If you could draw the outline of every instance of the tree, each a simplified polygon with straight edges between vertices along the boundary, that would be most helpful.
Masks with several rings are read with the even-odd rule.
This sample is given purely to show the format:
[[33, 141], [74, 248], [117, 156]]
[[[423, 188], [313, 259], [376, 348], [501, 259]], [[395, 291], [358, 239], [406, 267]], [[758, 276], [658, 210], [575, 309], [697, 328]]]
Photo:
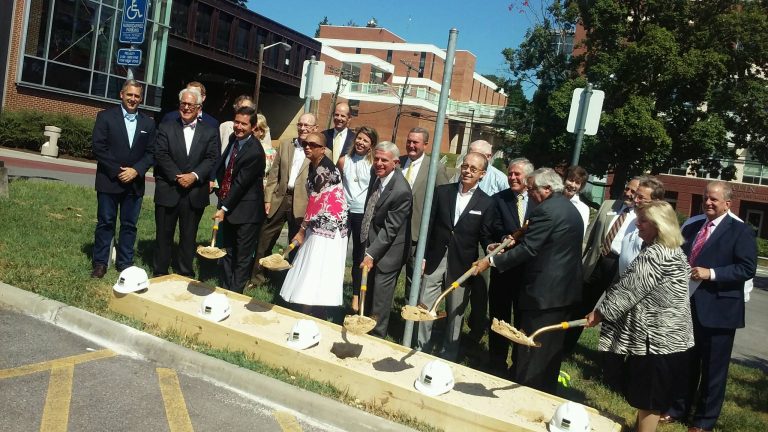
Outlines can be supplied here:
[[323, 20], [318, 23], [318, 27], [315, 33], [314, 37], [319, 37], [320, 33], [320, 27], [324, 25], [332, 25], [327, 16], [324, 16]]
[[[735, 157], [738, 149], [748, 149], [751, 155], [768, 164], [768, 83], [764, 75], [768, 70], [768, 4], [764, 2], [725, 0], [698, 3], [687, 0], [579, 0], [562, 3], [556, 0], [548, 5], [546, 16], [533, 27], [520, 47], [503, 51], [513, 73], [524, 79], [537, 78], [538, 86], [533, 102], [534, 129], [528, 149], [537, 164], [553, 163], [553, 159], [568, 156], [575, 137], [564, 132], [571, 91], [586, 84], [587, 80], [606, 93], [599, 134], [585, 139], [580, 161], [591, 173], [614, 171], [614, 193], [628, 176], [647, 171], [658, 174], [692, 159], [703, 169], [717, 174], [721, 168], [718, 159]], [[573, 57], [547, 50], [546, 42], [561, 29], [568, 30], [578, 18], [586, 31], [586, 37], [581, 43], [582, 53]]]

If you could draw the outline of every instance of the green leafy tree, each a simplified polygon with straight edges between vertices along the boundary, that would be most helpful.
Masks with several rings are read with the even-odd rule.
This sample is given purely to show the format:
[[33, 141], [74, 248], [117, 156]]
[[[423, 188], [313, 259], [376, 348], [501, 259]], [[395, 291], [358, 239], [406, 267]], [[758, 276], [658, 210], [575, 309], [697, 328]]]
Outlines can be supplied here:
[[[585, 86], [587, 80], [606, 93], [600, 127], [597, 136], [585, 138], [580, 161], [591, 173], [614, 171], [614, 193], [627, 177], [644, 171], [661, 172], [694, 159], [697, 167], [726, 178], [733, 175], [732, 170], [721, 171], [719, 158], [735, 158], [737, 150], [743, 149], [768, 164], [768, 83], [764, 75], [768, 70], [768, 2], [721, 0], [696, 3], [688, 0], [580, 0], [566, 2], [552, 1], [517, 49], [503, 51], [513, 75], [538, 84], [532, 105], [534, 127], [529, 146], [525, 150], [539, 164], [548, 164], [569, 156], [576, 137], [564, 131], [572, 89]], [[564, 31], [572, 31], [578, 18], [583, 25], [587, 35], [580, 45], [583, 52], [576, 56], [554, 50], [552, 40]]]

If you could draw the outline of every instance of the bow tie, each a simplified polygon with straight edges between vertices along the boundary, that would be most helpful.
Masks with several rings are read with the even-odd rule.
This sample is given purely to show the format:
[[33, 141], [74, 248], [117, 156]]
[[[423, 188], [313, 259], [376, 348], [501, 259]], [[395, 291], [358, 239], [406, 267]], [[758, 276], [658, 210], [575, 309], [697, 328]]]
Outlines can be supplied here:
[[183, 125], [183, 128], [189, 128], [193, 130], [194, 130], [196, 126], [197, 120], [196, 120], [189, 123]]
[[136, 121], [136, 118], [137, 114], [135, 113], [126, 113], [124, 116], [124, 118], [130, 122]]

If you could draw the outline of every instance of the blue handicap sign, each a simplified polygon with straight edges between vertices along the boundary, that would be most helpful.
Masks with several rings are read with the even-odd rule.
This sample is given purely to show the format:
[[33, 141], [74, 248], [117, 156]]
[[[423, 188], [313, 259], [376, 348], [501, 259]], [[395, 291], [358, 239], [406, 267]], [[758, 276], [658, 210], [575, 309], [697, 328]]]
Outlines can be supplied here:
[[119, 39], [120, 43], [131, 44], [140, 44], [144, 41], [147, 19], [147, 0], [124, 0], [124, 7], [120, 30]]
[[139, 49], [119, 49], [117, 56], [117, 64], [122, 66], [135, 67], [141, 64], [142, 55], [142, 51]]

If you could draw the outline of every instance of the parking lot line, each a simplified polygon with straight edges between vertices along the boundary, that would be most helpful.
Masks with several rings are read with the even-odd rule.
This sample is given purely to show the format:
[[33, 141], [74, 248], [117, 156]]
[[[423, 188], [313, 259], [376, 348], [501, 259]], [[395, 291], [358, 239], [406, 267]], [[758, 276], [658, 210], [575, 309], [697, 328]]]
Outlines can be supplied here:
[[300, 424], [294, 415], [284, 411], [275, 411], [273, 414], [280, 427], [283, 432], [303, 432]]
[[174, 370], [166, 368], [157, 368], [160, 388], [164, 404], [170, 432], [189, 432], [193, 431], [183, 394], [181, 390], [177, 374]]
[[52, 367], [50, 374], [49, 384], [44, 407], [40, 430], [42, 432], [65, 432], [67, 431], [72, 391], [74, 368], [74, 364], [58, 364]]
[[77, 355], [21, 366], [14, 368], [0, 370], [0, 379], [10, 378], [27, 375], [39, 372], [50, 370], [57, 366], [73, 366], [82, 363], [112, 357], [116, 355], [116, 353], [108, 349], [95, 351]]

